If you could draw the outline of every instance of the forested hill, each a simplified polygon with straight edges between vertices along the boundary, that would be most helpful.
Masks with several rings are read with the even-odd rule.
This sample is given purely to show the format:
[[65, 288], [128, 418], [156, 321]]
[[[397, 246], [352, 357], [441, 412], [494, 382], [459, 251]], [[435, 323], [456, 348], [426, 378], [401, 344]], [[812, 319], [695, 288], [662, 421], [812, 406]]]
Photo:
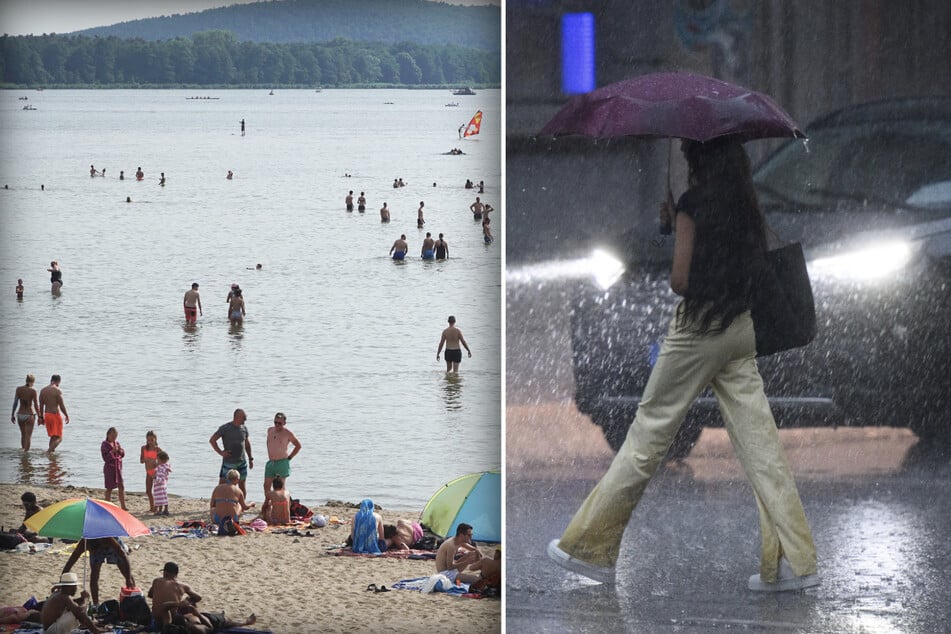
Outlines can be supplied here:
[[240, 41], [279, 43], [320, 43], [340, 38], [356, 42], [378, 42], [388, 44], [407, 42], [423, 45], [449, 45], [498, 52], [501, 47], [501, 18], [499, 6], [461, 6], [423, 0], [274, 0], [207, 10], [201, 12], [137, 20], [75, 32], [91, 36], [115, 36], [123, 39], [166, 40], [211, 30], [228, 30]]

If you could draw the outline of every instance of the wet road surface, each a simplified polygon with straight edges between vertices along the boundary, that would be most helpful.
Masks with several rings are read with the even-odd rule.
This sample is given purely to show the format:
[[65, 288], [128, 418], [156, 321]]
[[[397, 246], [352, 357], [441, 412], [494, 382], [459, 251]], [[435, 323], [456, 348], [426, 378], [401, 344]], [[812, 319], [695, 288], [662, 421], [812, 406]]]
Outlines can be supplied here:
[[951, 631], [951, 461], [946, 453], [919, 448], [916, 437], [905, 429], [859, 428], [781, 430], [781, 436], [795, 475], [818, 550], [822, 586], [801, 592], [765, 595], [747, 591], [746, 580], [758, 571], [759, 529], [754, 498], [723, 429], [706, 429], [687, 459], [662, 466], [632, 518], [624, 538], [614, 589], [557, 568], [545, 557], [546, 542], [558, 536], [613, 456], [597, 429], [567, 401], [510, 405], [507, 410], [506, 623], [507, 632], [596, 632], [600, 634], [723, 631], [905, 634]]

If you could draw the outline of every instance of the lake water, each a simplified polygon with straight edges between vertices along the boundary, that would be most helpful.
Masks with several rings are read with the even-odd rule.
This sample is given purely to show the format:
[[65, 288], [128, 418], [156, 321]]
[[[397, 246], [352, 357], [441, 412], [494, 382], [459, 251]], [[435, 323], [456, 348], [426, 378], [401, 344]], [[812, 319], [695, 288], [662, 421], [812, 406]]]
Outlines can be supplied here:
[[[170, 493], [207, 498], [216, 482], [220, 461], [207, 440], [238, 406], [244, 409], [257, 463], [248, 480], [249, 499], [261, 501], [266, 454], [265, 431], [280, 410], [304, 446], [287, 485], [305, 504], [370, 497], [386, 508], [420, 509], [437, 488], [458, 475], [501, 466], [501, 244], [486, 245], [469, 209], [478, 192], [464, 188], [465, 179], [486, 182], [482, 200], [501, 208], [501, 103], [498, 89], [460, 98], [444, 90], [238, 90], [219, 91], [141, 90], [3, 91], [0, 184], [3, 225], [0, 276], [7, 288], [0, 306], [3, 386], [9, 397], [31, 372], [39, 389], [58, 373], [71, 419], [54, 460], [45, 457], [46, 429], [37, 426], [30, 454], [21, 456], [16, 425], [0, 426], [0, 481], [102, 486], [102, 464], [98, 449], [107, 428], [114, 425], [127, 452], [124, 469], [128, 490], [144, 491], [144, 471], [137, 458], [147, 430], [154, 429], [173, 469]], [[434, 357], [440, 334], [453, 313], [473, 352], [454, 379]], [[444, 232], [452, 256], [445, 262], [422, 262], [418, 256], [425, 231]], [[181, 298], [192, 282], [199, 282], [205, 315], [193, 329], [184, 324]], [[229, 326], [225, 300], [232, 281], [242, 287], [248, 311], [243, 327]], [[462, 141], [456, 132], [480, 108], [484, 114], [480, 135]], [[402, 232], [407, 236], [411, 253], [402, 264], [389, 259], [388, 250]], [[47, 267], [54, 258], [61, 264], [64, 285], [60, 296], [51, 295]], [[347, 191], [367, 192], [367, 214], [343, 210]], [[418, 201], [425, 201], [425, 230], [416, 228]], [[26, 295], [20, 303], [13, 292], [17, 277], [24, 280]], [[381, 225], [379, 210], [385, 200], [393, 221]], [[89, 165], [107, 169], [105, 178], [89, 178]], [[146, 179], [132, 180], [140, 165]], [[457, 146], [465, 155], [443, 155]], [[497, 238], [501, 216], [492, 217]], [[394, 190], [396, 177], [408, 184]]]

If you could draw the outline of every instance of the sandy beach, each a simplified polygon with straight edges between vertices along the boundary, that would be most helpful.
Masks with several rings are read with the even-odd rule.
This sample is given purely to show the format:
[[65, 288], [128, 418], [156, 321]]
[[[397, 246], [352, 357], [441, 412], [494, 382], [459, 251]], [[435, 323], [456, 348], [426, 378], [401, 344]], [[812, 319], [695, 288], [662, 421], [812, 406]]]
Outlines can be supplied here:
[[[145, 593], [167, 560], [179, 563], [179, 578], [203, 597], [199, 607], [206, 611], [224, 611], [230, 618], [241, 620], [253, 611], [257, 616], [256, 629], [289, 634], [319, 632], [439, 632], [501, 632], [502, 605], [499, 599], [471, 599], [439, 593], [425, 594], [415, 591], [367, 592], [368, 584], [389, 587], [399, 580], [435, 574], [434, 561], [334, 555], [328, 548], [346, 541], [349, 525], [301, 530], [301, 537], [269, 531], [235, 537], [179, 538], [158, 534], [126, 540], [132, 548], [130, 559], [135, 582]], [[0, 606], [20, 605], [32, 596], [45, 599], [68, 557], [67, 544], [57, 539], [50, 549], [34, 554], [22, 552], [0, 552]], [[76, 497], [102, 498], [103, 490], [77, 487], [24, 486], [0, 483], [0, 522], [5, 530], [19, 525], [24, 517], [19, 495], [28, 489], [35, 493], [41, 506]], [[142, 493], [127, 493], [127, 505], [132, 513], [152, 529], [175, 528], [178, 521], [207, 520], [208, 500], [170, 497], [169, 518], [149, 515], [147, 498]], [[103, 565], [99, 599], [117, 598], [123, 580], [116, 566]], [[348, 521], [357, 509], [339, 506], [313, 508], [314, 512]], [[418, 521], [418, 512], [381, 510], [385, 523], [401, 518]], [[492, 556], [496, 550], [480, 545], [485, 555]], [[81, 565], [74, 569], [83, 578]]]

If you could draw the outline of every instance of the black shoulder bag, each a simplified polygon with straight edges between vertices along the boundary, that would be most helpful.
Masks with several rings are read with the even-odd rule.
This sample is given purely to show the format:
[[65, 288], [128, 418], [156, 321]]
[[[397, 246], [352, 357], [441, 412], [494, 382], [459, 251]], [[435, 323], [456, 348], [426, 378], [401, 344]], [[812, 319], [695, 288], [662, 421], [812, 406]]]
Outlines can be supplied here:
[[796, 242], [768, 251], [764, 257], [759, 258], [754, 277], [751, 312], [755, 331], [757, 356], [766, 356], [807, 345], [816, 337], [817, 329], [814, 299], [801, 243]]

